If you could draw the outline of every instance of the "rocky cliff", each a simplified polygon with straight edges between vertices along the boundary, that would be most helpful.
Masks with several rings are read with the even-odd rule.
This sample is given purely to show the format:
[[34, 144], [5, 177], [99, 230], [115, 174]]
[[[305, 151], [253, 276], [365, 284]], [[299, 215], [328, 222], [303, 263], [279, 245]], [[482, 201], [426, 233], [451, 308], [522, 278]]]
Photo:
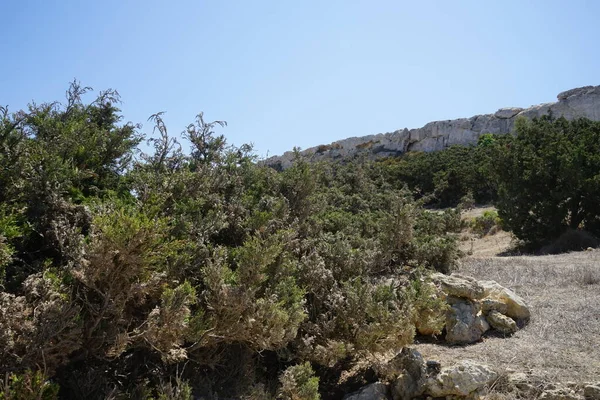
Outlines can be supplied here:
[[[476, 143], [480, 135], [487, 133], [504, 134], [511, 132], [517, 117], [522, 116], [529, 118], [537, 117], [550, 113], [555, 116], [563, 116], [568, 119], [584, 117], [594, 120], [600, 120], [600, 86], [587, 86], [566, 91], [557, 95], [558, 102], [541, 104], [527, 108], [503, 108], [494, 113], [452, 120], [431, 122], [420, 128], [399, 130], [388, 133], [348, 138], [326, 145], [322, 145], [304, 150], [300, 153], [315, 161], [350, 157], [364, 152], [371, 157], [381, 157], [399, 155], [409, 151], [423, 151], [428, 152], [440, 150], [453, 145], [467, 145]], [[288, 168], [293, 162], [294, 154], [291, 150], [280, 156], [275, 156], [265, 160], [266, 164], [283, 169]]]

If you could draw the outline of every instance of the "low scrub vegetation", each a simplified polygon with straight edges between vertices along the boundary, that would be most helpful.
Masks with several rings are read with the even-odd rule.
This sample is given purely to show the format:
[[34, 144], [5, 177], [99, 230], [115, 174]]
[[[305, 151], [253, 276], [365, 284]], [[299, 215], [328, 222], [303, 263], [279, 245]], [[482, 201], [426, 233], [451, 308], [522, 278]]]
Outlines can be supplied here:
[[426, 269], [451, 270], [459, 256], [454, 233], [460, 225], [459, 212], [430, 213], [405, 189], [390, 184], [376, 164], [360, 161], [349, 164], [309, 164], [301, 160], [282, 173], [257, 163], [249, 146], [232, 147], [215, 130], [226, 125], [221, 121], [207, 122], [201, 113], [180, 137], [170, 135], [159, 113], [150, 118], [155, 127], [148, 155], [137, 147], [145, 140], [139, 126], [120, 121], [118, 93], [108, 90], [86, 104], [89, 89], [74, 83], [68, 91], [66, 103], [32, 104], [27, 111], [0, 113], [0, 374], [9, 378], [0, 390], [2, 398], [132, 398], [189, 399], [193, 393], [211, 397], [320, 399], [320, 385], [334, 378], [340, 363], [350, 364], [366, 354], [400, 349], [412, 340], [416, 323], [442, 307], [414, 282], [427, 279]]
[[[443, 151], [431, 153], [409, 153], [399, 159], [388, 159], [380, 163], [389, 181], [399, 186], [407, 184], [416, 196], [427, 204], [441, 207], [456, 206], [465, 198], [471, 198], [478, 203], [492, 203], [496, 206], [503, 228], [511, 232], [521, 241], [525, 248], [536, 250], [549, 245], [564, 235], [573, 238], [568, 232], [577, 230], [579, 237], [590, 236], [597, 239], [600, 235], [600, 207], [597, 200], [600, 196], [600, 123], [584, 119], [568, 120], [547, 115], [530, 121], [522, 117], [516, 121], [514, 135], [481, 135], [477, 146], [453, 147]], [[474, 229], [482, 235], [491, 225], [499, 223], [490, 214], [475, 222]], [[580, 249], [579, 245], [565, 246], [564, 251]]]
[[[217, 398], [314, 400], [325, 397], [344, 369], [367, 355], [400, 349], [413, 340], [416, 325], [439, 332], [444, 304], [430, 295], [427, 271], [451, 272], [460, 256], [456, 233], [462, 229], [460, 212], [469, 203], [495, 200], [499, 210], [476, 219], [471, 228], [483, 236], [500, 223], [524, 241], [533, 245], [545, 244], [571, 231], [586, 230], [594, 239], [599, 233], [600, 124], [582, 120], [570, 122], [548, 118], [518, 122], [516, 136], [483, 136], [479, 145], [376, 162], [360, 159], [334, 163], [309, 163], [299, 157], [291, 168], [280, 172], [258, 163], [249, 145], [231, 146], [215, 130], [227, 126], [224, 121], [207, 122], [202, 114], [178, 136], [170, 135], [160, 113], [150, 117], [155, 129], [149, 138], [141, 133], [141, 126], [121, 121], [118, 93], [108, 90], [86, 104], [90, 90], [74, 82], [68, 90], [66, 103], [32, 104], [26, 112], [0, 109], [0, 374], [7, 377], [0, 388], [0, 399], [99, 398], [189, 399], [194, 394]], [[462, 199], [461, 207], [426, 211], [424, 205], [457, 205]]]
[[485, 145], [486, 141], [482, 140], [481, 146], [453, 146], [445, 150], [430, 153], [416, 152], [410, 152], [398, 158], [390, 158], [380, 162], [391, 182], [395, 182], [398, 186], [406, 185], [412, 190], [416, 197], [421, 198], [428, 204], [438, 207], [453, 207], [459, 204], [463, 198], [470, 197], [475, 202], [481, 204], [491, 203], [497, 196], [495, 186], [489, 178], [489, 168], [492, 157], [492, 147]]

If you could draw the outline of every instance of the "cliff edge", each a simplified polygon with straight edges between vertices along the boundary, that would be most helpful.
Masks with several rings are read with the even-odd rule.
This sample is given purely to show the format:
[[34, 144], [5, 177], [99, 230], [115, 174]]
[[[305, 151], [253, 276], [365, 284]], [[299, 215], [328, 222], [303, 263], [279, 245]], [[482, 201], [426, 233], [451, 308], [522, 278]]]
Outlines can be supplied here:
[[[351, 157], [363, 153], [373, 157], [396, 156], [411, 151], [421, 151], [428, 152], [441, 150], [453, 145], [468, 145], [477, 143], [479, 136], [486, 133], [503, 134], [512, 132], [516, 118], [520, 116], [531, 118], [542, 116], [550, 112], [557, 117], [563, 116], [568, 119], [583, 117], [598, 121], [600, 117], [600, 86], [587, 86], [558, 93], [557, 102], [542, 104], [523, 109], [512, 107], [500, 109], [493, 114], [476, 115], [470, 118], [431, 122], [420, 128], [398, 130], [394, 132], [343, 139], [327, 145], [320, 145], [299, 152], [313, 161]], [[271, 157], [265, 160], [265, 164], [282, 169], [290, 167], [294, 159], [294, 151], [287, 151], [283, 155]]]

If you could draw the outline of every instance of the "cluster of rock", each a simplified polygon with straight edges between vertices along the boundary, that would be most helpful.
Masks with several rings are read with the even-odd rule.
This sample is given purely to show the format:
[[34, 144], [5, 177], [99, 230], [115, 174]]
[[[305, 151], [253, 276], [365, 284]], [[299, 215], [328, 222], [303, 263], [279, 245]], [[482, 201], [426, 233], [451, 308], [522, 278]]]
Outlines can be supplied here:
[[381, 380], [366, 386], [355, 392], [346, 395], [342, 400], [400, 400], [423, 399], [460, 399], [473, 400], [483, 398], [492, 390], [506, 394], [511, 393], [517, 398], [533, 398], [543, 400], [600, 400], [600, 383], [577, 384], [571, 383], [560, 385], [546, 382], [542, 379], [533, 375], [520, 372], [508, 372], [500, 374], [486, 365], [470, 361], [460, 361], [453, 365], [442, 367], [437, 361], [425, 361], [418, 351], [405, 347], [397, 356], [387, 363], [379, 367], [377, 372]]
[[[498, 393], [512, 394], [511, 398], [533, 398], [543, 400], [600, 400], [600, 383], [572, 383], [558, 384], [549, 382], [533, 374], [506, 370], [500, 373], [487, 365], [468, 360], [459, 361], [452, 365], [442, 366], [440, 362], [432, 360], [426, 361], [418, 351], [407, 347], [388, 362], [373, 367], [379, 381], [368, 385], [355, 392], [346, 395], [343, 400], [365, 400], [460, 399], [473, 400], [483, 398], [492, 390]], [[493, 329], [505, 334], [513, 333], [530, 318], [530, 311], [521, 297], [494, 281], [478, 281], [470, 277], [458, 274], [447, 275], [433, 274], [431, 283], [436, 286], [438, 295], [445, 298], [449, 306], [446, 316], [446, 342], [463, 344], [477, 341], [486, 330]], [[422, 330], [421, 334], [432, 334], [427, 330]]]
[[[485, 332], [491, 329], [503, 334], [513, 334], [530, 319], [530, 311], [524, 300], [511, 290], [502, 286], [494, 281], [478, 281], [471, 277], [458, 274], [446, 275], [437, 273], [432, 275], [433, 284], [437, 286], [439, 294], [444, 297], [449, 307], [446, 313], [445, 334], [446, 342], [453, 344], [466, 344], [478, 341]], [[419, 333], [423, 335], [429, 335], [433, 333], [428, 328], [417, 327]]]
[[487, 366], [470, 361], [463, 361], [451, 366], [443, 367], [437, 362], [424, 360], [420, 353], [413, 349], [405, 348], [397, 356], [384, 365], [378, 368], [378, 375], [382, 377], [382, 381], [367, 385], [357, 392], [346, 395], [343, 400], [408, 400], [418, 398], [453, 398], [476, 399], [498, 378], [499, 374]]
[[[442, 366], [440, 362], [432, 360], [426, 361], [418, 351], [407, 347], [388, 362], [373, 367], [378, 381], [365, 386], [355, 392], [346, 395], [343, 400], [386, 400], [439, 399], [454, 400], [461, 399], [472, 400], [484, 398], [492, 391], [497, 393], [510, 394], [509, 398], [533, 398], [541, 400], [600, 400], [600, 383], [571, 383], [558, 384], [529, 373], [506, 370], [500, 373], [487, 365], [468, 360], [459, 361], [452, 365]], [[436, 286], [438, 295], [445, 298], [449, 306], [446, 316], [446, 342], [463, 344], [477, 341], [486, 330], [493, 329], [505, 334], [513, 333], [530, 318], [530, 311], [521, 297], [494, 281], [478, 281], [470, 277], [458, 274], [447, 275], [433, 274], [431, 283]], [[422, 330], [421, 334], [432, 334], [427, 330]]]
[[[373, 158], [378, 157], [396, 156], [411, 151], [423, 151], [428, 152], [441, 150], [453, 145], [468, 145], [477, 143], [478, 137], [485, 133], [506, 134], [513, 130], [516, 119], [521, 116], [528, 118], [538, 117], [550, 113], [557, 117], [563, 116], [568, 119], [583, 117], [595, 120], [600, 120], [600, 86], [587, 86], [582, 88], [572, 89], [558, 94], [557, 102], [538, 105], [524, 109], [515, 107], [503, 108], [492, 114], [479, 115], [469, 118], [463, 118], [452, 120], [431, 122], [420, 128], [399, 130], [389, 133], [349, 138], [331, 143], [307, 149], [300, 153], [313, 161], [351, 157], [363, 153]], [[290, 151], [280, 156], [272, 157], [264, 161], [268, 165], [282, 169], [290, 167], [295, 159], [295, 153]]]

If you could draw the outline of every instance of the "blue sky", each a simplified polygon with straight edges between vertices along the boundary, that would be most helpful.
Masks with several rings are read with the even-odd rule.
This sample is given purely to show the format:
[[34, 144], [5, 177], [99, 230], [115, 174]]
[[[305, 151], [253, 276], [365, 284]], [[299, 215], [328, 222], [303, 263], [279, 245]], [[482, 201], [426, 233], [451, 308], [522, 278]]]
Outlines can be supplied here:
[[304, 148], [348, 137], [419, 127], [429, 121], [466, 117], [508, 106], [524, 106], [553, 101], [558, 92], [579, 86], [600, 84], [599, 22], [600, 2], [593, 0], [457, 1], [322, 1], [251, 0], [241, 1], [198, 1], [107, 0], [100, 2], [64, 0], [4, 0], [0, 2], [2, 56], [0, 63], [0, 103], [15, 111], [31, 102], [62, 100], [68, 83], [75, 78], [97, 90], [115, 88], [122, 94], [124, 120], [144, 123], [143, 132], [153, 132], [147, 116], [162, 110], [171, 133], [177, 136], [199, 111], [204, 111], [207, 120], [224, 119], [230, 125], [221, 131], [231, 144], [254, 143], [258, 156], [279, 154], [296, 146]]

